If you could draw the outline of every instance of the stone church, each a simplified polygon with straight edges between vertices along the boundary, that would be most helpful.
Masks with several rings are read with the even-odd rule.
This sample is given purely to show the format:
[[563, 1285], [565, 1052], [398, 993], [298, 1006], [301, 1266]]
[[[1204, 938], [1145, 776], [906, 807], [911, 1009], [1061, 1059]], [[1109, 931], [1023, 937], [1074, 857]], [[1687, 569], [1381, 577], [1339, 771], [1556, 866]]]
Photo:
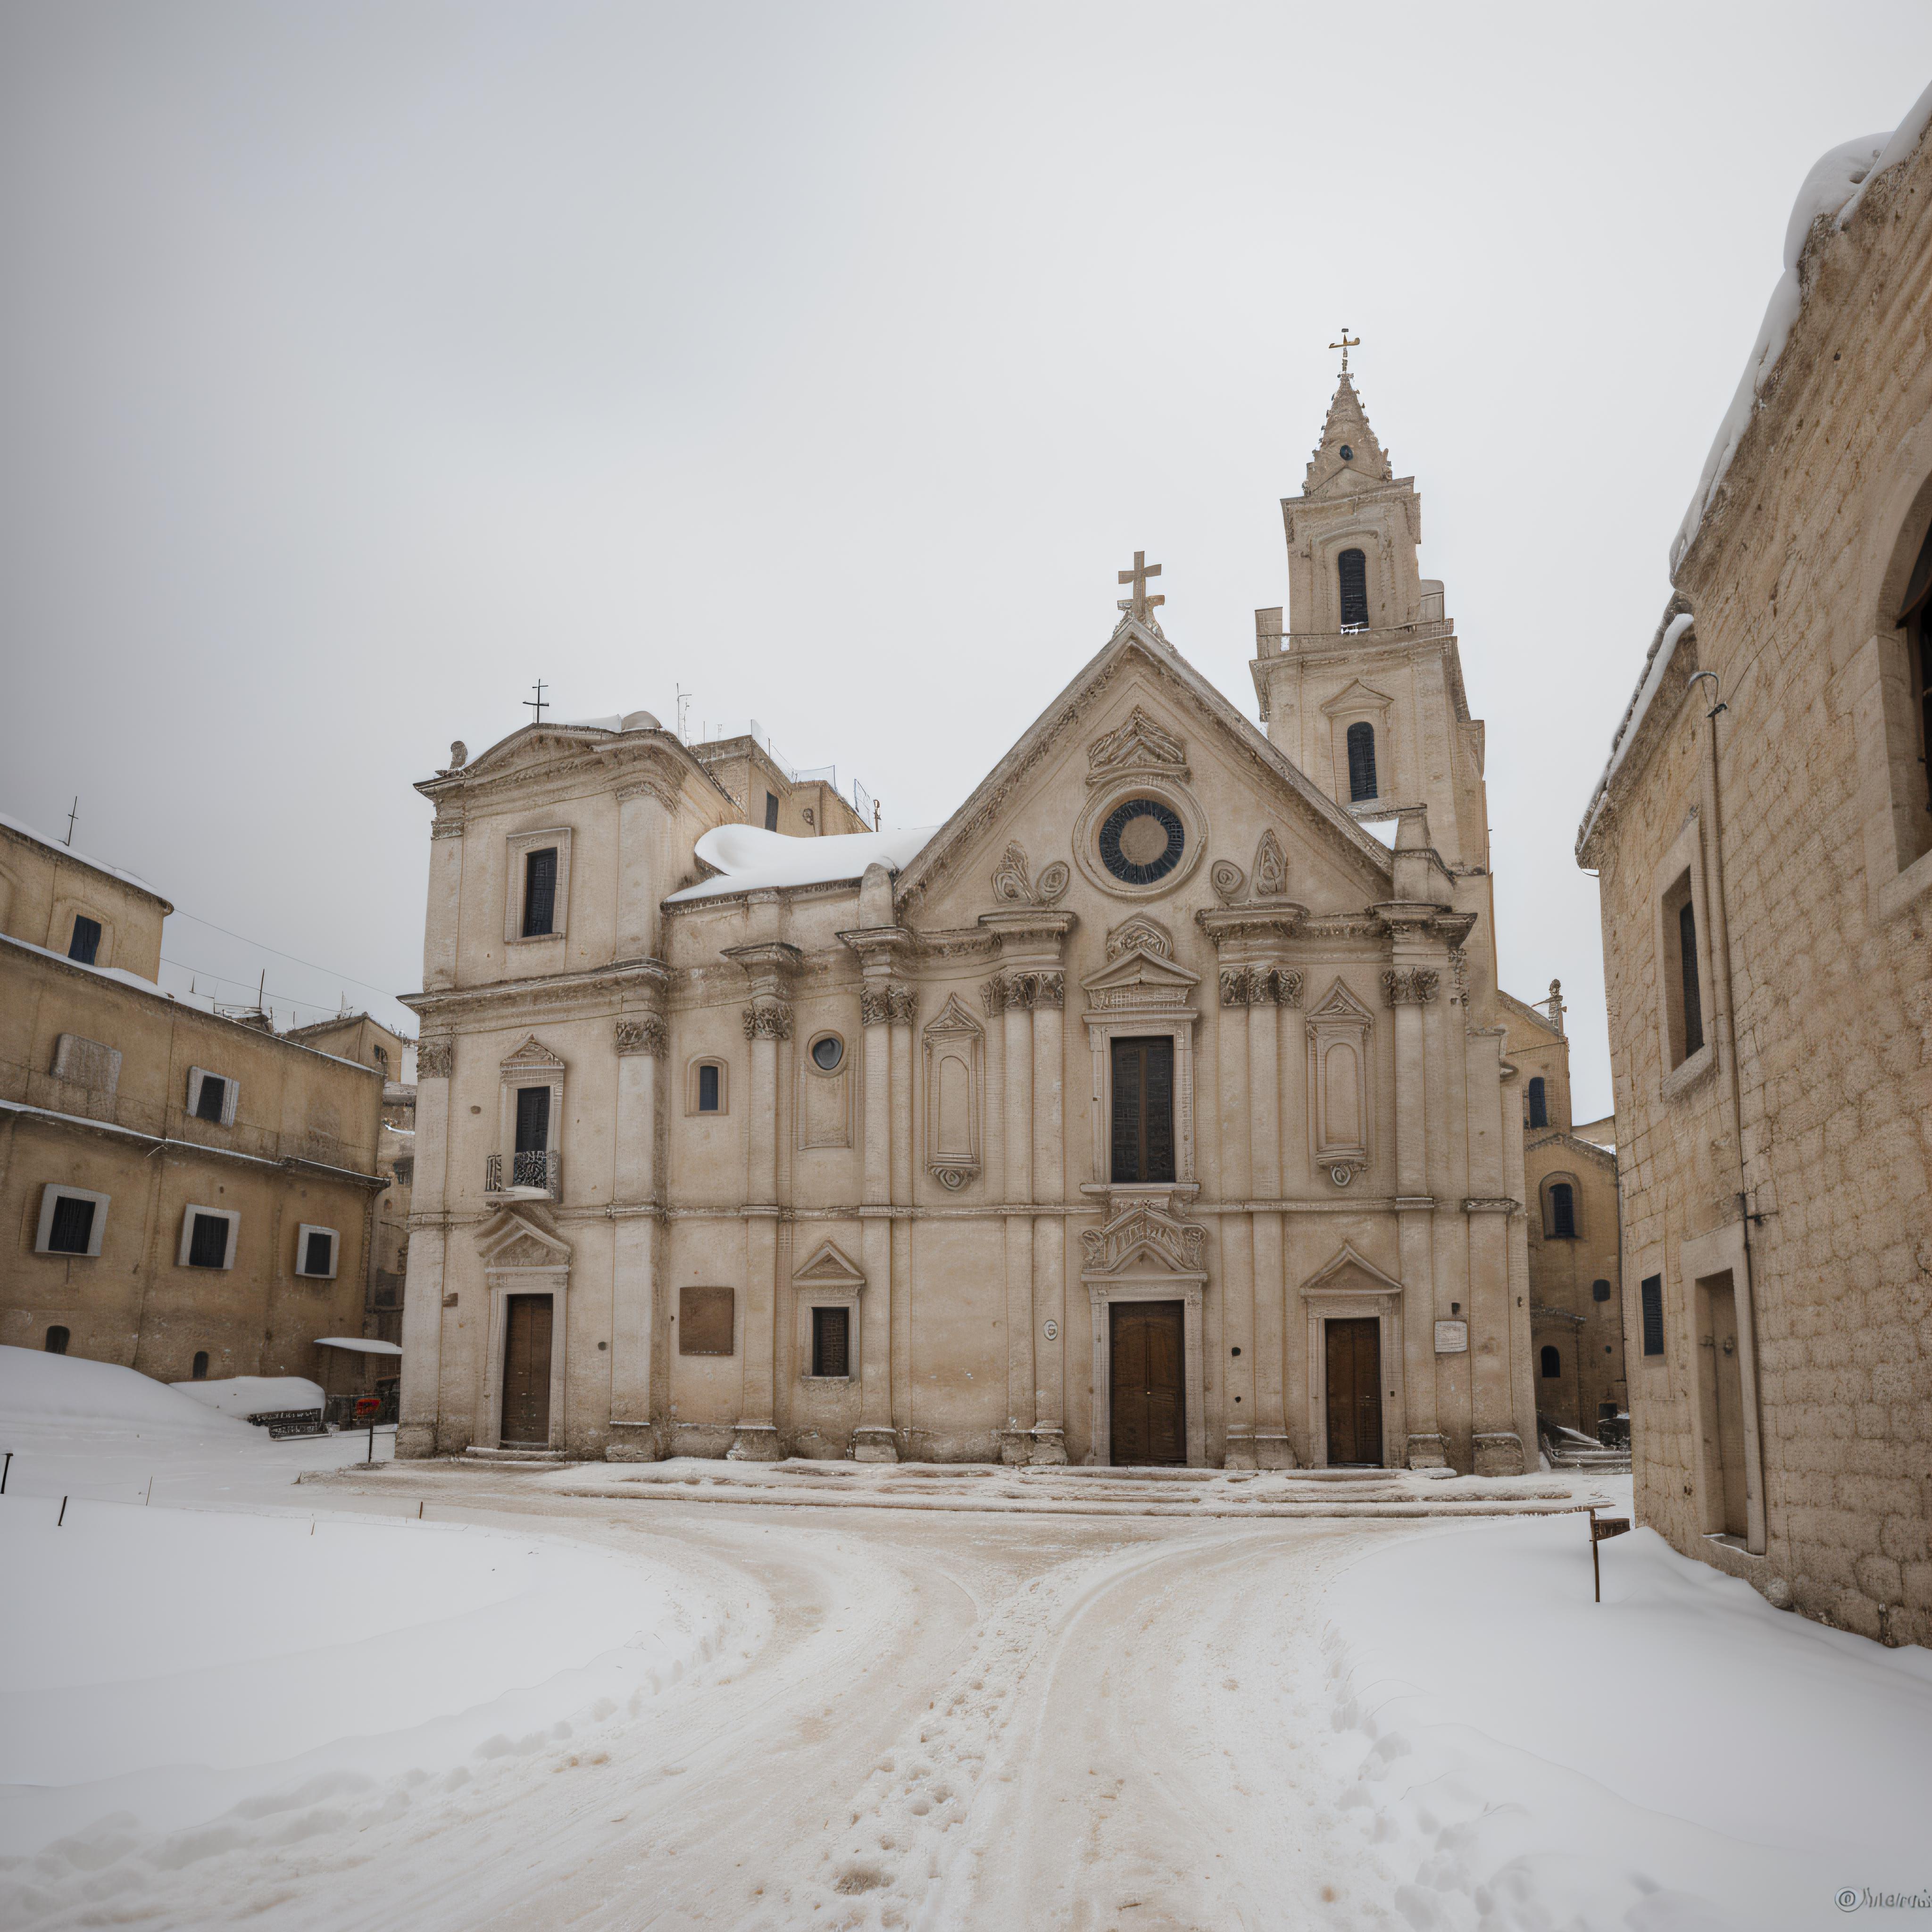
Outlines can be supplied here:
[[1300, 494], [1283, 502], [1289, 601], [1256, 616], [1257, 729], [1168, 641], [1138, 559], [1114, 631], [943, 826], [904, 832], [773, 831], [774, 798], [734, 795], [711, 746], [687, 743], [648, 715], [528, 726], [418, 784], [434, 808], [424, 967], [400, 1454], [527, 1447], [624, 1460], [678, 1454], [1263, 1467], [1370, 1464], [1519, 1473], [1535, 1446], [1520, 1096], [1498, 992], [1480, 722], [1471, 717], [1442, 584], [1419, 575], [1420, 500], [1379, 446], [1345, 369]]

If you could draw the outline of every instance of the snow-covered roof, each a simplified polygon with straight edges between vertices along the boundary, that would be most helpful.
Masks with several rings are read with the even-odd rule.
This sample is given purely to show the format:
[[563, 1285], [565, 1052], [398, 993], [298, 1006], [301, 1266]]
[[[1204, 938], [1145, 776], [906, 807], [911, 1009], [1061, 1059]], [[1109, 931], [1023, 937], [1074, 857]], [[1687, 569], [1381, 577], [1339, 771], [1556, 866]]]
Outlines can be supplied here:
[[715, 827], [699, 837], [693, 848], [695, 856], [721, 875], [670, 895], [666, 903], [689, 902], [754, 890], [790, 888], [860, 879], [872, 863], [882, 862], [895, 872], [911, 862], [940, 830], [935, 826], [807, 838], [783, 834], [740, 824]]
[[138, 890], [172, 910], [172, 906], [147, 880], [134, 872], [86, 856], [8, 814], [0, 813], [0, 826], [42, 844], [59, 858], [87, 867]]
[[1692, 614], [1682, 612], [1669, 619], [1653, 640], [1643, 676], [1613, 736], [1610, 752], [1592, 796], [1576, 843], [1580, 852], [1593, 830], [1610, 786], [1645, 721], [1683, 638], [1694, 626]]
[[354, 1337], [318, 1337], [315, 1346], [331, 1347], [348, 1352], [399, 1358], [404, 1352], [399, 1346], [384, 1341]]

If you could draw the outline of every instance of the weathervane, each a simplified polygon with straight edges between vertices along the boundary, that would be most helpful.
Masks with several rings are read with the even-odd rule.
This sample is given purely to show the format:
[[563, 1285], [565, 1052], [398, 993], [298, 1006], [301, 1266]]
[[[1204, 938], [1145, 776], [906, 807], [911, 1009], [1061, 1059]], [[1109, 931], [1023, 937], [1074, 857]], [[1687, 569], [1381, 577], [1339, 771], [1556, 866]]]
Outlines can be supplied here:
[[1352, 348], [1360, 345], [1360, 338], [1350, 338], [1347, 325], [1343, 325], [1341, 332], [1342, 340], [1329, 344], [1330, 350], [1340, 349], [1342, 352], [1342, 374], [1345, 377], [1348, 373], [1348, 352]]
[[1137, 622], [1147, 622], [1154, 608], [1165, 604], [1164, 595], [1148, 595], [1147, 586], [1148, 579], [1160, 575], [1162, 568], [1160, 565], [1146, 566], [1144, 550], [1136, 551], [1132, 569], [1118, 572], [1118, 580], [1120, 585], [1132, 585], [1130, 598], [1118, 602], [1116, 608], [1130, 614]]
[[543, 711], [546, 707], [542, 695], [544, 686], [543, 680], [538, 680], [533, 687], [537, 694], [534, 700], [524, 700], [525, 708], [532, 708], [535, 713], [532, 724], [540, 724]]

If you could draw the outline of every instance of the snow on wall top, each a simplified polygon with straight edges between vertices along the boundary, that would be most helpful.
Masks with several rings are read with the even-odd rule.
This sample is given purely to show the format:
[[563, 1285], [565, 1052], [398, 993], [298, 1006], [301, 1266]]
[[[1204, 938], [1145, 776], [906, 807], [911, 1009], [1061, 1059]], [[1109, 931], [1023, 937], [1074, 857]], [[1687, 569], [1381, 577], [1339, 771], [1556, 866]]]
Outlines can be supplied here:
[[1684, 611], [1671, 618], [1654, 640], [1642, 679], [1613, 737], [1610, 753], [1594, 790], [1576, 844], [1579, 851], [1587, 841], [1599, 815], [1609, 788], [1645, 720], [1683, 637], [1694, 627], [1694, 615]]
[[168, 902], [140, 875], [72, 850], [62, 843], [8, 814], [0, 813], [0, 826], [46, 847], [59, 856], [119, 880], [166, 905]]
[[222, 1417], [208, 1407], [136, 1370], [116, 1364], [0, 1346], [0, 1418], [10, 1424], [79, 1421], [108, 1429], [131, 1429], [210, 1436], [233, 1430], [244, 1440], [251, 1434], [248, 1425]]
[[895, 872], [909, 865], [940, 829], [938, 826], [805, 838], [767, 831], [760, 827], [733, 824], [714, 828], [699, 837], [693, 848], [695, 856], [721, 874], [670, 896], [666, 904], [684, 903], [756, 890], [782, 889], [859, 879], [872, 863], [882, 862]]
[[1694, 540], [1713, 497], [1727, 471], [1800, 314], [1804, 301], [1798, 266], [1814, 222], [1822, 216], [1833, 218], [1834, 230], [1843, 230], [1856, 212], [1870, 179], [1910, 157], [1932, 121], [1932, 86], [1928, 86], [1894, 130], [1867, 135], [1834, 147], [1813, 165], [1799, 190], [1785, 231], [1782, 274], [1774, 290], [1736, 391], [1721, 420], [1696, 487], [1670, 552], [1672, 573]]

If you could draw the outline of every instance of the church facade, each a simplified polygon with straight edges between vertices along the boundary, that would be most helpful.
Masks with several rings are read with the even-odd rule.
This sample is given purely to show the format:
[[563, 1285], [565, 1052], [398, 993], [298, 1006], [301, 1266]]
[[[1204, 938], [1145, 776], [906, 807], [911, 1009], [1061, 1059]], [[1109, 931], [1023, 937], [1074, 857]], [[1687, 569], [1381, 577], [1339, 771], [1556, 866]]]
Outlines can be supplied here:
[[1383, 454], [1345, 372], [1300, 494], [1284, 502], [1289, 602], [1257, 615], [1258, 730], [1166, 640], [1138, 563], [1114, 631], [943, 826], [809, 838], [768, 830], [705, 756], [649, 716], [528, 727], [418, 785], [435, 807], [426, 937], [400, 1454], [524, 1446], [622, 1460], [676, 1454], [1280, 1467], [1350, 1462], [1520, 1473], [1535, 1444], [1520, 1097], [1497, 990], [1480, 722], [1470, 718], [1441, 584], [1419, 577], [1420, 500]]

